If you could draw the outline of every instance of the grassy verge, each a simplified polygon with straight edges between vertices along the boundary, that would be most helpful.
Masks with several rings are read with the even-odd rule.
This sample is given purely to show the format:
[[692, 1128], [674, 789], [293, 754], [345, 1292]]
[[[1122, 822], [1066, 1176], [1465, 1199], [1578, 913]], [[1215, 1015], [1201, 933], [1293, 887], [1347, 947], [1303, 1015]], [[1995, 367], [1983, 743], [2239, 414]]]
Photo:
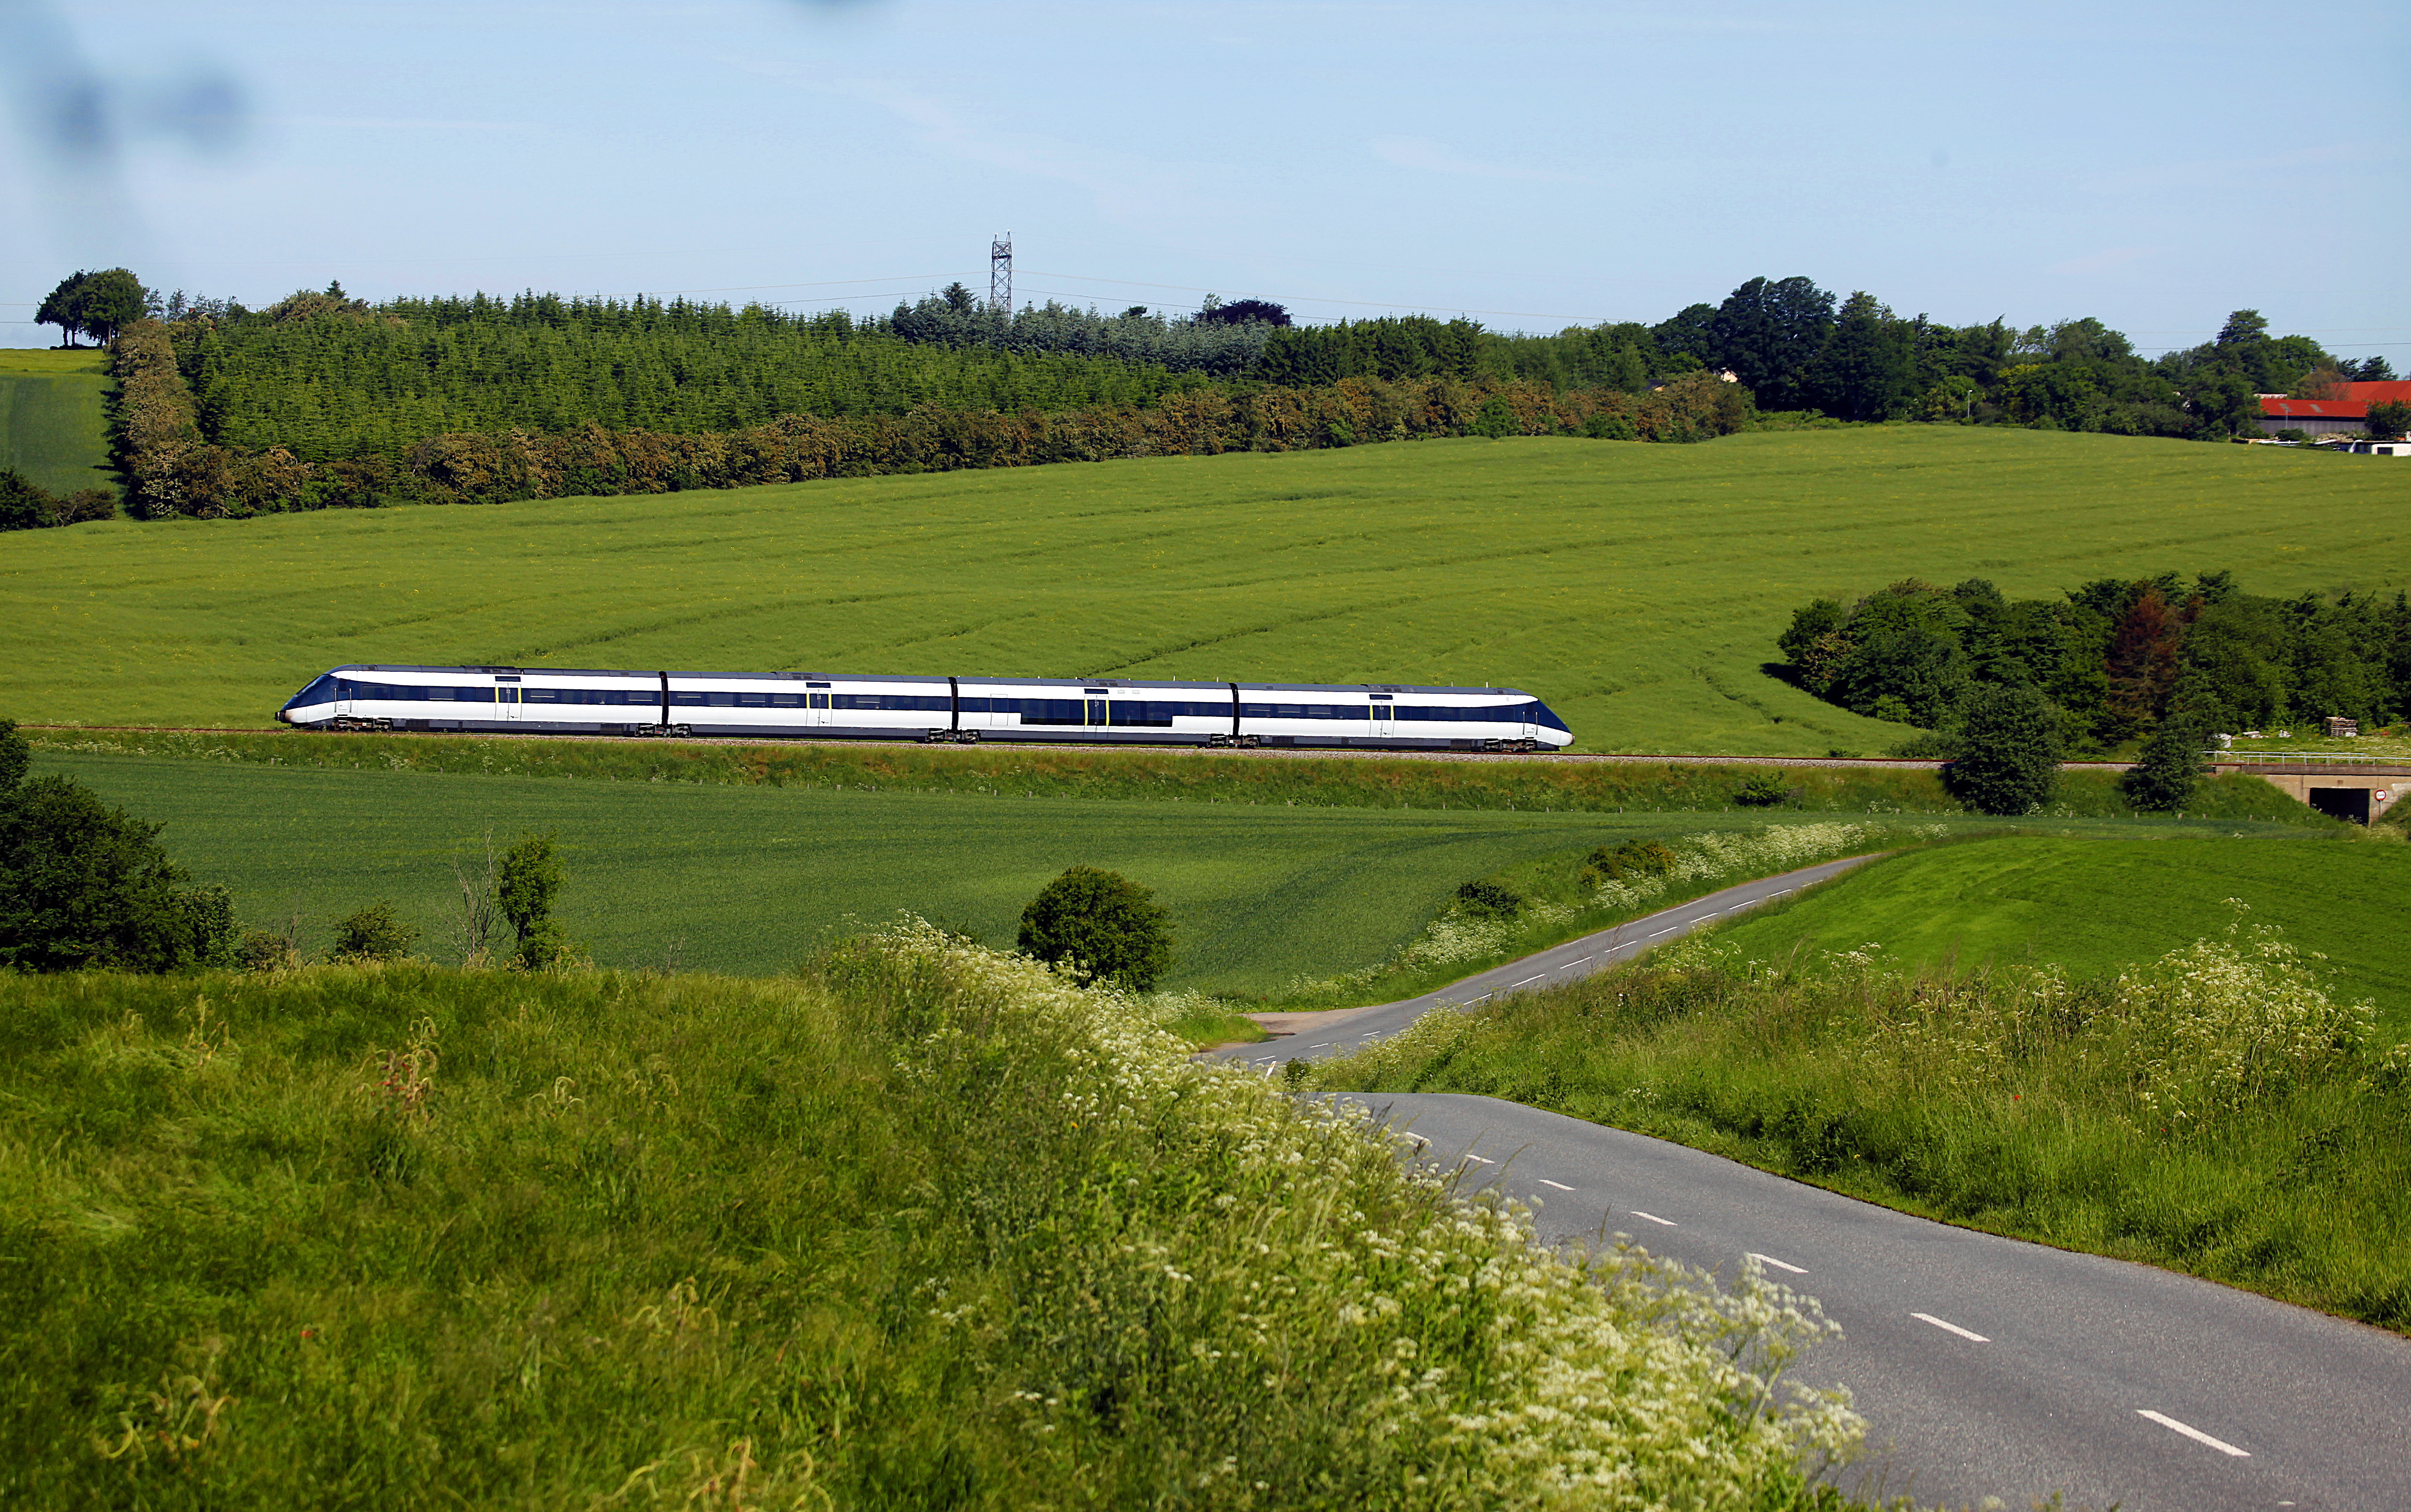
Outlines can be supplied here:
[[1108, 995], [1075, 992], [1037, 969], [913, 928], [836, 950], [800, 982], [322, 968], [273, 978], [0, 978], [0, 1494], [11, 1507], [651, 1506], [1281, 1507], [1834, 1506], [1802, 1470], [1858, 1433], [1847, 1408], [1774, 1381], [1816, 1325], [1754, 1277], [1733, 1297], [1633, 1253], [1542, 1255], [1517, 1213], [1458, 1201], [1364, 1126], [1303, 1109], [1262, 1079], [1197, 1064]]
[[[839, 790], [1262, 805], [1559, 813], [1751, 814], [1734, 796], [1750, 777], [1772, 771], [1790, 792], [1786, 803], [1763, 814], [1964, 814], [1931, 770], [1872, 768], [1758, 769], [1740, 759], [1732, 765], [1527, 761], [1438, 761], [1386, 757], [1289, 758], [1184, 750], [1117, 751], [786, 742], [754, 744], [583, 741], [402, 735], [132, 731], [43, 728], [25, 732], [38, 749], [64, 755], [116, 755], [336, 771], [393, 771]], [[2192, 817], [2322, 826], [2334, 824], [2258, 778], [2226, 775], [2205, 782]], [[2130, 816], [2111, 772], [2068, 772], [2046, 819]]]
[[2165, 1266], [2411, 1332], [2411, 1178], [2399, 1155], [2411, 1140], [2411, 1048], [2388, 1043], [2368, 1006], [2340, 1003], [2276, 934], [2239, 927], [2112, 976], [2075, 978], [2054, 967], [2000, 966], [1960, 976], [1906, 970], [1864, 950], [1766, 966], [1711, 938], [1660, 951], [1637, 970], [1515, 998], [1470, 1016], [1433, 1014], [1399, 1036], [1308, 1073], [1317, 1087], [1485, 1093], [1679, 1141], [1874, 1201], [2005, 1234]]
[[1838, 882], [1725, 925], [1719, 935], [1749, 959], [1776, 962], [1863, 948], [1870, 942], [1912, 970], [1954, 971], [1995, 964], [2055, 964], [2080, 976], [2113, 974], [2126, 963], [2164, 954], [2224, 926], [2228, 898], [2247, 903], [2256, 920], [2278, 925], [2303, 950], [2319, 954], [2341, 992], [2374, 1000], [2383, 1022], [2411, 1036], [2411, 935], [2389, 924], [2411, 895], [2411, 847], [2399, 844], [2293, 844], [2170, 833], [2150, 840], [2022, 835], [1945, 846], [1890, 858]]

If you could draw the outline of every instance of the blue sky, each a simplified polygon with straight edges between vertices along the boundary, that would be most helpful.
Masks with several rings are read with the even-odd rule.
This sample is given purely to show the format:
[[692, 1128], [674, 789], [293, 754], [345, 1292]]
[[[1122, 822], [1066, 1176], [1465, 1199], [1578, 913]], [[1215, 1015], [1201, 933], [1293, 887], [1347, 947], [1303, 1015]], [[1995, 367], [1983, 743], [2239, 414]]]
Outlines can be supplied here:
[[130, 265], [151, 285], [260, 301], [336, 278], [358, 295], [533, 288], [618, 295], [673, 292], [873, 313], [957, 277], [985, 290], [989, 236], [1013, 231], [1020, 299], [1191, 309], [1206, 291], [1277, 299], [1311, 320], [1414, 309], [1521, 330], [1663, 316], [1762, 273], [1874, 292], [1903, 314], [2029, 324], [2095, 314], [2152, 349], [2196, 344], [2242, 305], [2353, 357], [2380, 352], [2411, 369], [2411, 7], [2346, 1], [2304, 10], [2221, 4], [1936, 4], [1100, 3], [982, 0], [0, 0], [0, 345], [47, 345], [31, 305], [72, 267]]

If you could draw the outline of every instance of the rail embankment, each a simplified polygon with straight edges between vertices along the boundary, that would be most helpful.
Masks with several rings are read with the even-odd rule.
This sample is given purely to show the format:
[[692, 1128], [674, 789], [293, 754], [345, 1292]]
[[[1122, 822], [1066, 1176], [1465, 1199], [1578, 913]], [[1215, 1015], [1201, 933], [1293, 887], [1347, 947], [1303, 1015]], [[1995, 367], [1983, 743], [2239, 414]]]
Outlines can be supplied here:
[[[849, 743], [513, 739], [413, 734], [112, 730], [51, 727], [26, 730], [37, 749], [337, 770], [388, 770], [546, 777], [1179, 802], [1592, 813], [1965, 814], [1934, 769], [1922, 764], [1781, 766], [1745, 758], [1577, 760], [1539, 756], [1446, 762], [1366, 754], [1341, 760], [1298, 760], [1249, 753]], [[2226, 773], [2205, 781], [2188, 816], [2284, 823], [2325, 822], [2255, 777]], [[2093, 818], [2133, 815], [2117, 784], [2117, 768], [2068, 770], [2045, 817]]]

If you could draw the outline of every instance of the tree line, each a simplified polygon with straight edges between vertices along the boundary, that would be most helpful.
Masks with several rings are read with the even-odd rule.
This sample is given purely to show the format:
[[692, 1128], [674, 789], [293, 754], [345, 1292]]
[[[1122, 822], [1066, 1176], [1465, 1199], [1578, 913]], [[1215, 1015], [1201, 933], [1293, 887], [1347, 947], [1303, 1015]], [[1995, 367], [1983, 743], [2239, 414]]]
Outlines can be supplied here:
[[2251, 595], [2225, 572], [2093, 581], [2053, 599], [2008, 600], [1987, 580], [1972, 579], [1948, 589], [1910, 578], [1850, 603], [1822, 597], [1798, 609], [1778, 643], [1794, 680], [1819, 697], [1866, 716], [1922, 727], [1938, 738], [1913, 741], [1900, 754], [1947, 754], [1976, 706], [2005, 689], [2035, 695], [2070, 749], [2101, 753], [2166, 729], [2183, 728], [2197, 742], [2214, 733], [2311, 725], [2327, 716], [2351, 717], [2369, 728], [2411, 716], [2411, 596], [2346, 592], [2280, 598]]
[[[1805, 278], [1750, 279], [1718, 305], [1697, 304], [1655, 326], [1625, 321], [1529, 337], [1417, 315], [1297, 327], [1279, 304], [1211, 300], [1189, 316], [1044, 306], [997, 311], [958, 284], [877, 319], [673, 301], [471, 296], [365, 302], [333, 284], [254, 311], [236, 301], [153, 295], [124, 269], [69, 278], [52, 297], [73, 333], [106, 334], [117, 355], [116, 449], [137, 515], [225, 514], [433, 498], [511, 497], [562, 477], [570, 492], [650, 492], [788, 476], [841, 476], [1180, 451], [1344, 445], [1395, 435], [1549, 433], [1688, 441], [1772, 423], [1913, 418], [2212, 438], [2259, 429], [2256, 395], [2385, 374], [2385, 363], [2343, 364], [2303, 336], [2271, 337], [2257, 314], [2237, 311], [2214, 343], [2147, 363], [2124, 337], [2090, 318], [2024, 330], [1903, 319], [1864, 292], [1842, 301]], [[83, 516], [20, 491], [0, 520], [40, 524]], [[1439, 398], [1380, 398], [1400, 384]], [[1713, 395], [1699, 383], [1727, 374], [1730, 395]]]
[[592, 423], [559, 433], [522, 427], [424, 435], [401, 449], [313, 461], [282, 445], [255, 448], [211, 441], [167, 324], [150, 320], [126, 330], [114, 344], [120, 463], [130, 483], [129, 507], [139, 518], [228, 518], [325, 507], [645, 493], [808, 480], [1154, 456], [1316, 449], [1431, 436], [1579, 435], [1603, 439], [1696, 441], [1745, 429], [1749, 413], [1737, 387], [1702, 374], [1639, 395], [1608, 390], [1553, 391], [1543, 385], [1355, 378], [1323, 388], [1211, 387], [1162, 394], [1151, 406], [1127, 403], [1053, 410], [920, 406], [901, 414], [836, 417], [794, 413], [738, 430], [687, 433]]

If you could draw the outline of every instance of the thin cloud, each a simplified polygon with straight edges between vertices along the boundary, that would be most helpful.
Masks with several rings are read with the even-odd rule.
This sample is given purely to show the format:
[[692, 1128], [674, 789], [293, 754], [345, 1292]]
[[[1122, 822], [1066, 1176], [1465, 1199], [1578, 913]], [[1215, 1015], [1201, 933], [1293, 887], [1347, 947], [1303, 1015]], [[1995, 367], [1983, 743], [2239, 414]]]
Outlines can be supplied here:
[[967, 119], [944, 101], [880, 81], [833, 81], [793, 66], [732, 58], [729, 66], [798, 88], [871, 104], [891, 113], [923, 144], [973, 164], [1070, 184], [1091, 194], [1100, 213], [1118, 223], [1160, 234], [1169, 224], [1210, 225], [1220, 230], [1256, 218], [1256, 208], [1216, 193], [1207, 186], [1230, 179], [1230, 171], [1206, 164], [1167, 161], [1036, 133], [1001, 130], [983, 120]]
[[2046, 271], [2053, 273], [2080, 275], [2104, 272], [2153, 255], [2155, 249], [2149, 248], [2124, 247], [2108, 249], [2086, 256], [2050, 265]]
[[2127, 192], [2140, 189], [2201, 186], [2231, 183], [2243, 175], [2284, 173], [2392, 160], [2404, 155], [2401, 144], [2364, 140], [2326, 144], [2245, 157], [2218, 158], [2145, 166], [2089, 176], [2082, 183], [2095, 191]]
[[425, 130], [430, 131], [519, 131], [543, 129], [538, 123], [528, 122], [376, 117], [351, 117], [318, 115], [291, 115], [268, 118], [272, 124], [308, 129], [359, 129], [387, 131]]
[[1387, 137], [1374, 139], [1369, 145], [1377, 157], [1395, 166], [1425, 171], [1496, 180], [1549, 183], [1594, 183], [1598, 181], [1585, 176], [1524, 165], [1492, 163], [1470, 158], [1429, 139]]

